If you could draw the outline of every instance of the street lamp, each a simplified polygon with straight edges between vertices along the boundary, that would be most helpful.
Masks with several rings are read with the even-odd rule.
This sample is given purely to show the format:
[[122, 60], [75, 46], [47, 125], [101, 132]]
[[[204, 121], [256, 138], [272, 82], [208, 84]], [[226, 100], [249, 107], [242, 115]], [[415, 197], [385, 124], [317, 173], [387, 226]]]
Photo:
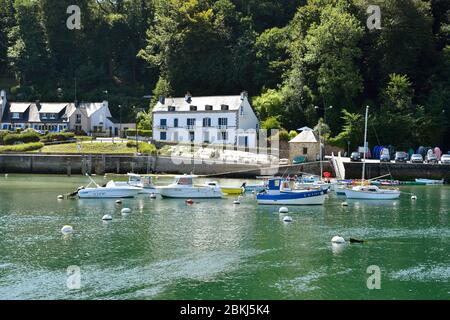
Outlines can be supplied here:
[[122, 131], [122, 120], [121, 113], [122, 115], [121, 109], [121, 105], [118, 105], [120, 115], [119, 118], [120, 116], [119, 121], [119, 137], [122, 138], [121, 129]]
[[333, 108], [333, 106], [331, 105], [327, 107], [322, 108], [316, 105], [316, 106], [313, 107], [317, 110], [321, 109], [319, 110], [323, 110], [324, 114], [324, 123], [326, 123], [326, 110], [329, 110]]

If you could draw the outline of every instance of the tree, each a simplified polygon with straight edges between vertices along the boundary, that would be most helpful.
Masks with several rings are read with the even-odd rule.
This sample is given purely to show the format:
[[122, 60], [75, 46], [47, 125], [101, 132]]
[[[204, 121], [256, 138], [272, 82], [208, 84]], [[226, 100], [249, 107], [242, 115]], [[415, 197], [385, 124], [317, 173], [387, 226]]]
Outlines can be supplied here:
[[19, 83], [23, 85], [36, 85], [38, 88], [42, 82], [40, 81], [44, 75], [48, 77], [52, 75], [52, 64], [46, 36], [41, 22], [41, 18], [38, 3], [31, 0], [16, 0], [14, 4], [15, 14], [17, 25], [12, 28], [8, 35], [11, 45], [8, 49], [8, 59], [12, 68], [15, 72], [19, 80]]
[[259, 96], [252, 98], [252, 104], [254, 108], [257, 112], [260, 118], [261, 119], [265, 119], [268, 117], [276, 116], [280, 116], [286, 111], [283, 108], [283, 102], [284, 104], [283, 98], [281, 92], [273, 89], [269, 89], [264, 92]]
[[261, 123], [261, 128], [267, 130], [277, 129], [281, 129], [281, 125], [279, 121], [278, 116], [273, 116], [269, 117]]

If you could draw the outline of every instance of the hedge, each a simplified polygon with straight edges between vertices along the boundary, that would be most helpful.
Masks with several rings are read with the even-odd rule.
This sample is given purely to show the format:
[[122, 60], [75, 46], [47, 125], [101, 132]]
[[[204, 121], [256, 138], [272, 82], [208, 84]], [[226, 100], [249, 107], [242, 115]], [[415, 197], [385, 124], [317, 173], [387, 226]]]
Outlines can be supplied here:
[[[145, 137], [152, 137], [152, 130], [138, 130], [138, 136]], [[129, 129], [126, 131], [126, 135], [129, 136], [135, 136], [136, 134], [136, 130], [134, 129]]]
[[5, 145], [12, 145], [18, 143], [27, 143], [38, 142], [40, 141], [40, 137], [38, 133], [29, 131], [17, 134], [8, 134], [3, 137], [3, 141]]
[[44, 147], [44, 144], [40, 142], [36, 142], [32, 143], [22, 144], [16, 145], [0, 146], [0, 152], [24, 152], [38, 150]]
[[11, 134], [11, 132], [5, 130], [1, 130], [3, 131], [0, 131], [0, 145], [3, 145], [4, 143], [4, 141], [3, 140], [6, 135]]
[[139, 145], [138, 149], [140, 153], [147, 154], [155, 154], [157, 153], [157, 149], [155, 145], [143, 142], [142, 141]]
[[53, 133], [49, 133], [42, 137], [42, 141], [46, 142], [57, 141], [63, 141], [72, 140], [75, 138], [75, 134], [72, 132], [55, 132]]

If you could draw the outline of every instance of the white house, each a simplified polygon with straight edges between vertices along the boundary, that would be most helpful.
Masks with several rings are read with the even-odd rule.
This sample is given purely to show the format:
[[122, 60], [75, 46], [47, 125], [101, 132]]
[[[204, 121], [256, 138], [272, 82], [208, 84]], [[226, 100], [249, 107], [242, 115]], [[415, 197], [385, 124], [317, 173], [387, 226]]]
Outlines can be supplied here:
[[83, 102], [76, 105], [74, 103], [66, 102], [47, 103], [47, 102], [7, 102], [6, 92], [3, 89], [0, 93], [0, 130], [14, 130], [18, 128], [24, 129], [29, 128], [33, 128], [37, 130], [56, 132], [71, 130], [89, 133], [103, 133], [107, 135], [118, 135], [119, 123], [113, 119], [107, 101], [95, 103]]
[[247, 92], [243, 92], [241, 95], [231, 96], [215, 96], [193, 97], [189, 94], [182, 98], [167, 98], [161, 97], [152, 110], [153, 124], [153, 140], [176, 142], [191, 142], [200, 144], [204, 143], [209, 144], [220, 144], [235, 145], [239, 147], [248, 147], [252, 148], [257, 146], [257, 133], [259, 129], [259, 122], [248, 100]]

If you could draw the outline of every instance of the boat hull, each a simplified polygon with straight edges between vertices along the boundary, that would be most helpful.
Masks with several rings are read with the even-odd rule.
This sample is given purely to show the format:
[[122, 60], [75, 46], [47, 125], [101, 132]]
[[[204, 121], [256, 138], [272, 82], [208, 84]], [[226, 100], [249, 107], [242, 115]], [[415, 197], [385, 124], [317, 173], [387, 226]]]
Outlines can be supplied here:
[[87, 188], [79, 191], [78, 194], [79, 198], [85, 199], [89, 198], [93, 199], [104, 198], [132, 198], [139, 193], [139, 188], [116, 188], [112, 189], [102, 188]]
[[279, 194], [274, 195], [270, 194], [257, 194], [257, 203], [263, 205], [324, 205], [326, 192], [322, 191], [304, 192], [297, 192], [282, 192]]
[[345, 192], [345, 196], [349, 199], [356, 199], [377, 200], [391, 200], [398, 199], [400, 196], [400, 192], [381, 192], [359, 191], [349, 189], [345, 189], [344, 192]]
[[243, 189], [240, 187], [221, 187], [221, 191], [225, 194], [230, 195], [239, 195], [243, 193]]
[[223, 198], [223, 193], [218, 190], [210, 188], [196, 187], [189, 188], [169, 187], [161, 187], [159, 190], [160, 195], [165, 198], [190, 198], [194, 199], [203, 198]]

